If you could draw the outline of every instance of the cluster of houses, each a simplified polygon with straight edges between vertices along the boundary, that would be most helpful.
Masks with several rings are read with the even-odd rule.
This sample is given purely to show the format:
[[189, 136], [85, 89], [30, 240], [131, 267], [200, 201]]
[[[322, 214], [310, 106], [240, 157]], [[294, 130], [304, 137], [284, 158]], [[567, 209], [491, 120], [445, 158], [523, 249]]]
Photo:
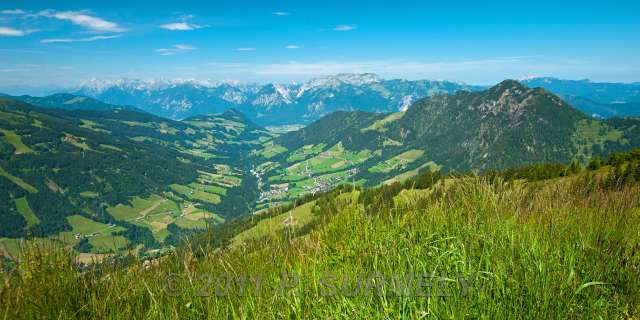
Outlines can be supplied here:
[[287, 183], [283, 183], [285, 184], [274, 184], [270, 186], [270, 190], [262, 192], [261, 192], [259, 201], [265, 201], [273, 198], [280, 197], [284, 195], [288, 192], [289, 188], [289, 184]]
[[[74, 236], [75, 239], [78, 240], [85, 238], [97, 236], [101, 236], [102, 234], [100, 231], [88, 234], [75, 233]], [[106, 229], [108, 229], [112, 228], [116, 226], [114, 223], [109, 223]]]
[[[312, 177], [314, 182], [312, 186], [304, 186], [304, 193], [310, 193], [314, 194], [328, 191], [345, 180], [355, 175], [359, 172], [359, 168], [352, 168], [346, 171], [346, 175], [342, 176], [338, 175], [331, 175], [320, 178], [321, 177]], [[271, 185], [269, 190], [261, 192], [259, 200], [261, 202], [276, 198], [283, 198], [289, 190], [289, 183], [284, 183], [282, 184], [277, 184]]]
[[318, 177], [314, 177], [314, 186], [308, 186], [304, 187], [304, 192], [314, 194], [328, 191], [330, 190], [345, 179], [347, 179], [352, 176], [356, 175], [358, 172], [358, 168], [354, 168], [347, 170], [345, 178], [337, 175], [331, 175], [323, 179], [319, 179]]

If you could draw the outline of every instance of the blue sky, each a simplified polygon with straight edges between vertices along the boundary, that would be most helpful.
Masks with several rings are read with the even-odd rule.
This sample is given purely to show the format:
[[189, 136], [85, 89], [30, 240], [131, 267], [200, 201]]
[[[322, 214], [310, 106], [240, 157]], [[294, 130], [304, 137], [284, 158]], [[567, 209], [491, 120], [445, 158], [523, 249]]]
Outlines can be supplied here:
[[577, 79], [589, 78], [598, 81], [629, 82], [640, 81], [640, 4], [636, 1], [338, 1], [331, 0], [317, 1], [119, 1], [3, 1], [0, 5], [0, 86], [71, 86], [90, 79], [143, 78], [187, 78], [268, 82], [303, 81], [316, 76], [344, 72], [375, 72], [386, 78], [445, 79], [477, 84], [491, 84], [506, 78], [518, 78], [535, 75]]

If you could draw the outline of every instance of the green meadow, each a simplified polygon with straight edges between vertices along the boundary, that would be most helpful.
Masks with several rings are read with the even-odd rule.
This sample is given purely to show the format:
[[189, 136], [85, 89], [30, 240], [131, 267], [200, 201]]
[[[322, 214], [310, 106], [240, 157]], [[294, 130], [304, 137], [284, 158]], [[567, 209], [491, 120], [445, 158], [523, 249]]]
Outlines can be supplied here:
[[117, 226], [112, 227], [106, 224], [101, 223], [79, 215], [75, 215], [67, 217], [68, 222], [72, 227], [72, 232], [81, 234], [82, 235], [90, 235], [98, 233], [110, 234], [116, 232], [125, 230], [124, 228]]
[[0, 176], [2, 176], [8, 179], [26, 191], [30, 193], [37, 193], [38, 191], [36, 188], [29, 184], [19, 177], [15, 176], [10, 173], [6, 171], [0, 166]]
[[5, 140], [15, 148], [15, 154], [20, 154], [33, 153], [34, 151], [22, 142], [21, 136], [10, 130], [7, 130], [0, 128], [0, 132], [4, 135]]
[[29, 206], [26, 196], [21, 198], [15, 199], [15, 202], [16, 208], [20, 214], [24, 217], [27, 223], [27, 228], [30, 228], [40, 223], [40, 221], [38, 217], [37, 217]]

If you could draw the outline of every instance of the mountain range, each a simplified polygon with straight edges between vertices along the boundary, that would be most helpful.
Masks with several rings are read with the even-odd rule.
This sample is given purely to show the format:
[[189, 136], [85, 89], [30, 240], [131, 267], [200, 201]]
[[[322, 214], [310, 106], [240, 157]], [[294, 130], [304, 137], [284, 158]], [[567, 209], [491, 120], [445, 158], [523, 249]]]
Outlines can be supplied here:
[[[485, 90], [488, 86], [475, 86], [457, 82], [422, 80], [386, 80], [374, 74], [341, 74], [314, 79], [301, 84], [278, 84], [274, 83], [260, 84], [204, 81], [189, 79], [163, 80], [138, 80], [134, 79], [104, 80], [93, 79], [67, 91], [74, 94], [56, 94], [45, 97], [20, 96], [12, 98], [41, 105], [49, 101], [49, 106], [70, 109], [109, 109], [109, 105], [134, 106], [155, 115], [176, 120], [198, 115], [221, 113], [231, 108], [238, 110], [247, 116], [250, 120], [263, 126], [292, 125], [306, 125], [334, 111], [360, 110], [370, 112], [386, 112], [405, 111], [415, 100], [441, 93], [454, 93], [461, 90], [470, 91]], [[568, 103], [592, 117], [604, 118], [640, 115], [640, 83], [599, 83], [586, 80], [566, 80], [544, 77], [524, 79], [520, 82], [529, 87], [542, 87], [560, 96]]]
[[308, 124], [332, 112], [340, 110], [360, 110], [372, 112], [391, 112], [405, 109], [414, 101], [425, 96], [437, 93], [452, 93], [459, 90], [478, 90], [480, 87], [445, 81], [430, 81], [384, 80], [374, 74], [340, 74], [311, 80], [302, 84], [248, 84], [218, 83], [190, 80], [158, 81], [127, 80], [109, 81], [91, 81], [81, 86], [74, 94], [88, 96], [110, 103], [121, 105], [134, 105], [146, 111], [157, 115], [174, 119], [182, 119], [193, 115], [220, 113], [230, 108], [234, 108], [246, 114], [248, 118], [263, 126], [289, 124]]
[[565, 101], [589, 115], [600, 118], [618, 117], [634, 115], [640, 115], [640, 83], [604, 83], [593, 82], [589, 80], [564, 80], [547, 77], [524, 79], [522, 83], [529, 87], [542, 87], [562, 97]]
[[[460, 90], [473, 91], [484, 90], [487, 86], [474, 86], [456, 82], [423, 80], [386, 80], [374, 74], [340, 74], [310, 80], [302, 84], [254, 84], [220, 83], [192, 80], [128, 80], [106, 81], [92, 80], [73, 90], [75, 94], [88, 96], [116, 105], [134, 105], [150, 113], [174, 119], [180, 119], [195, 115], [220, 113], [229, 108], [234, 108], [246, 114], [249, 119], [263, 126], [290, 124], [308, 124], [334, 111], [361, 110], [371, 112], [388, 112], [403, 111], [416, 100], [439, 93], [453, 93]], [[617, 116], [640, 115], [640, 83], [598, 83], [585, 80], [562, 80], [548, 77], [525, 79], [520, 82], [529, 87], [542, 87], [558, 95], [577, 108], [593, 117], [606, 118]]]

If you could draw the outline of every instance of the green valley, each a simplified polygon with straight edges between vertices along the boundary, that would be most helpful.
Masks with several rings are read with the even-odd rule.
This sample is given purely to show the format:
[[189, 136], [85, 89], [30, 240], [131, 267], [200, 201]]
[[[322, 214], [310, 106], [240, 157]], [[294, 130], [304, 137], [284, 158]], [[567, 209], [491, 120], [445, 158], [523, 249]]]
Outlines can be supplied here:
[[[302, 196], [325, 193], [342, 184], [370, 187], [406, 181], [427, 172], [480, 172], [530, 163], [576, 161], [584, 166], [593, 157], [640, 146], [640, 121], [635, 118], [592, 120], [543, 89], [529, 89], [514, 81], [505, 81], [488, 90], [435, 96], [417, 101], [405, 111], [387, 114], [357, 111], [333, 113], [306, 127], [296, 130], [269, 131], [254, 124], [241, 113], [233, 109], [219, 115], [199, 116], [173, 121], [115, 105], [98, 110], [77, 110], [45, 109], [7, 98], [0, 99], [2, 129], [0, 173], [4, 200], [0, 237], [16, 239], [29, 235], [36, 238], [57, 239], [83, 253], [105, 253], [110, 248], [152, 251], [177, 245], [186, 236], [247, 213], [293, 203]], [[86, 237], [96, 232], [79, 232], [68, 217], [82, 217], [109, 227], [110, 232], [93, 239]], [[56, 100], [27, 100], [50, 107]], [[91, 101], [65, 97], [78, 103]]]

